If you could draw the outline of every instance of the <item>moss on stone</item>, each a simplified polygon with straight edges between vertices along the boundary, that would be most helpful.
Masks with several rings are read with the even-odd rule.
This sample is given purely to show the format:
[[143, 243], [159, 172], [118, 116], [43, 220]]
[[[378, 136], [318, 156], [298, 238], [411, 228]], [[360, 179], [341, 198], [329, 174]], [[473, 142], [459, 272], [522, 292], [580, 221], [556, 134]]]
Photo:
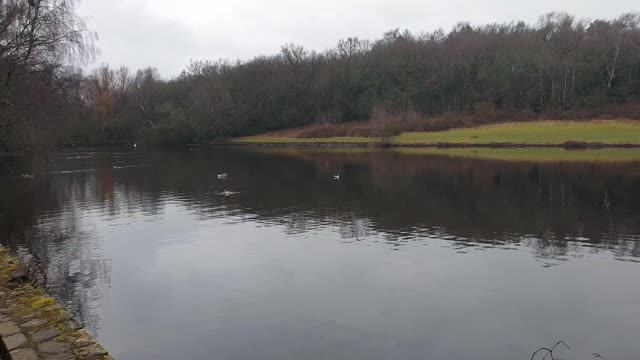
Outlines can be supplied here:
[[33, 301], [31, 305], [32, 305], [33, 308], [37, 308], [39, 309], [44, 307], [48, 305], [50, 305], [54, 303], [54, 301], [52, 298], [48, 297], [40, 297], [42, 298]]
[[12, 258], [4, 248], [0, 248], [0, 285], [6, 284], [10, 279], [10, 274], [18, 269], [18, 265]]
[[[53, 339], [59, 342], [69, 344], [78, 358], [95, 360], [106, 359], [112, 359], [100, 345], [83, 330], [78, 328], [77, 323], [71, 319], [67, 311], [42, 289], [36, 288], [29, 284], [16, 285], [10, 283], [12, 272], [18, 270], [18, 264], [5, 249], [0, 246], [0, 285], [6, 293], [0, 300], [0, 304], [9, 310], [7, 315], [16, 319], [26, 319], [33, 318], [42, 320], [46, 323], [34, 327], [32, 331], [47, 328], [55, 328], [62, 333]], [[30, 343], [31, 347], [35, 348], [35, 343]]]
[[54, 338], [54, 340], [61, 342], [66, 343], [73, 345], [74, 341], [76, 340], [78, 336], [75, 330], [64, 329], [58, 326], [55, 328], [59, 330], [63, 333]]
[[23, 316], [36, 312], [40, 318], [47, 320], [48, 323], [53, 323], [54, 318], [50, 316], [45, 316], [49, 314], [41, 310], [45, 307], [54, 304], [56, 301], [47, 294], [43, 290], [35, 288], [28, 284], [24, 284], [14, 291], [18, 296], [16, 304], [19, 305], [15, 311], [18, 316]]

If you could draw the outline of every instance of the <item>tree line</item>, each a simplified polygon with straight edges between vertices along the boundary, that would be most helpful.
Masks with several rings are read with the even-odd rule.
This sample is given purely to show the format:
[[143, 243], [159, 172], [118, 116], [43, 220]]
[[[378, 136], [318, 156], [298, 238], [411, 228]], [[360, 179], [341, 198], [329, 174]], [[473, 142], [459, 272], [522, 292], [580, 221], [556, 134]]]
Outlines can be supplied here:
[[86, 73], [72, 63], [92, 57], [95, 35], [77, 15], [71, 0], [9, 0], [0, 3], [0, 145], [6, 150], [43, 144], [56, 145], [145, 142], [151, 144], [205, 143], [229, 137], [312, 124], [336, 124], [361, 120], [390, 119], [398, 124], [414, 122], [428, 129], [441, 116], [437, 127], [459, 126], [458, 118], [470, 115], [483, 121], [522, 117], [608, 115], [640, 117], [640, 13], [628, 13], [613, 19], [588, 20], [557, 12], [545, 14], [533, 25], [522, 22], [500, 23], [477, 26], [461, 22], [447, 32], [441, 29], [422, 33], [393, 30], [374, 41], [353, 37], [340, 40], [333, 48], [316, 52], [296, 44], [285, 44], [277, 54], [261, 56], [245, 61], [211, 60], [193, 61], [176, 77], [164, 80], [153, 67], [135, 71], [103, 65]]

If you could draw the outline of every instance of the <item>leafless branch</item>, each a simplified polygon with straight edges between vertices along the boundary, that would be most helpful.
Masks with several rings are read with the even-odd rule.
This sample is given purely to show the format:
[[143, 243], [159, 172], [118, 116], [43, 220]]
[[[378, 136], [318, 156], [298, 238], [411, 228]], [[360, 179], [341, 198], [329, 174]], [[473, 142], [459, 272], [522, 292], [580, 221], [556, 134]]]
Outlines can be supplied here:
[[532, 360], [534, 360], [537, 354], [544, 352], [545, 354], [542, 358], [542, 360], [546, 359], [548, 356], [552, 360], [561, 360], [563, 359], [554, 357], [554, 350], [560, 345], [562, 345], [568, 349], [571, 349], [564, 341], [560, 340], [554, 346], [550, 348], [542, 347], [537, 350], [532, 354], [531, 359]]

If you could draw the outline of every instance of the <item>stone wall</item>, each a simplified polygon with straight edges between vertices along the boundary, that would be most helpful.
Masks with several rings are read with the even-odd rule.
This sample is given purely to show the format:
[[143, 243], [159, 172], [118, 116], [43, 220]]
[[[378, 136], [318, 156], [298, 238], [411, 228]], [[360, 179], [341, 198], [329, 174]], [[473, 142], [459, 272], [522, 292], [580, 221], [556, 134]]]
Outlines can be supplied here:
[[64, 308], [42, 290], [35, 288], [29, 283], [24, 281], [23, 276], [16, 276], [19, 267], [17, 262], [0, 244], [0, 360], [113, 360], [104, 348], [97, 343], [87, 332], [83, 330]]

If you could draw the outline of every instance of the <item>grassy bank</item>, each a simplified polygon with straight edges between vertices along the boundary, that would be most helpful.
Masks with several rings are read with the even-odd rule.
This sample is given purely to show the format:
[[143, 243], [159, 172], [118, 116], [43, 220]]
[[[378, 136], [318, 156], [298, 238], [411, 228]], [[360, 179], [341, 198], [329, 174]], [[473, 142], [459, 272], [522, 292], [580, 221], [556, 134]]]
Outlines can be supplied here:
[[612, 144], [640, 144], [640, 121], [604, 120], [597, 121], [576, 122], [568, 121], [542, 121], [522, 123], [510, 123], [465, 129], [456, 129], [439, 132], [426, 132], [404, 133], [394, 138], [394, 143], [401, 144], [432, 144], [441, 143], [464, 144], [490, 144], [494, 143], [513, 144], [556, 145], [574, 142]]
[[[408, 132], [392, 137], [389, 143], [396, 146], [418, 146], [443, 144], [465, 146], [479, 145], [484, 146], [493, 144], [527, 146], [563, 146], [570, 143], [579, 143], [595, 145], [621, 145], [626, 144], [640, 146], [640, 121], [626, 120], [594, 120], [590, 121], [543, 121], [508, 123], [470, 128], [456, 129], [434, 132]], [[233, 139], [232, 143], [249, 144], [374, 144], [379, 143], [378, 138], [356, 137], [303, 138], [296, 137], [296, 130], [286, 132], [277, 132]]]

